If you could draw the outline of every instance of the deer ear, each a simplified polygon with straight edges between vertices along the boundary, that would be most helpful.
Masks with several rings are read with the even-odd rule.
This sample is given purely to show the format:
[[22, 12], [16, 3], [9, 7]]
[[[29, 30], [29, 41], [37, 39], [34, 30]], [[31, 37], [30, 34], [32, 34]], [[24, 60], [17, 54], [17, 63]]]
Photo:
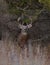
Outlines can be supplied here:
[[32, 26], [32, 24], [27, 25], [28, 28], [31, 28]]

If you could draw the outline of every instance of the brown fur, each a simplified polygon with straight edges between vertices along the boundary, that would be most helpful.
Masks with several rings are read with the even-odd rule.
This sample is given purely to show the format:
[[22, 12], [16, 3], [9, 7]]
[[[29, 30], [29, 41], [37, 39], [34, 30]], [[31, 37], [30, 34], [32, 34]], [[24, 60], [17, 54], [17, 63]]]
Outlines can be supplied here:
[[25, 46], [23, 45], [26, 44], [28, 39], [28, 35], [26, 34], [27, 35], [21, 34], [20, 34], [18, 38], [18, 43], [21, 47]]

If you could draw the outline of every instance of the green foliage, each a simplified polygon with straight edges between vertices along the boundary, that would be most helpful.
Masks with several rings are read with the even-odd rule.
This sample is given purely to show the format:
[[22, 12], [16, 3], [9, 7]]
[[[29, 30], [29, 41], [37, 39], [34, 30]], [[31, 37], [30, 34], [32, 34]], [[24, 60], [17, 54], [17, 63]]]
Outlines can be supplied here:
[[35, 21], [40, 13], [42, 12], [40, 11], [44, 8], [41, 8], [41, 4], [43, 4], [43, 7], [49, 10], [50, 10], [50, 0], [6, 0], [6, 1], [8, 4], [9, 8], [9, 12], [12, 14], [17, 14], [15, 15], [23, 14], [27, 16], [28, 16], [28, 18], [24, 18], [23, 21], [23, 22], [27, 22], [25, 23], [30, 22], [29, 16], [31, 16], [33, 21]]
[[50, 0], [39, 0], [40, 3], [43, 3], [45, 8], [49, 10], [50, 10]]
[[23, 21], [25, 23], [30, 23], [31, 20], [28, 18], [24, 18]]

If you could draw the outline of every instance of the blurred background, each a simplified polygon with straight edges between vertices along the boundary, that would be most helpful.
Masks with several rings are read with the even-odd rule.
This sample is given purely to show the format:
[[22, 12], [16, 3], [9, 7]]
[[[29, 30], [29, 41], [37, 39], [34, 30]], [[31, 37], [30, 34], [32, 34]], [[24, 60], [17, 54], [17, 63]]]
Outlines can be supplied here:
[[[49, 60], [50, 62], [50, 0], [0, 0], [0, 65], [48, 65], [50, 64]], [[25, 35], [21, 34], [21, 30], [18, 25], [18, 21], [17, 21], [20, 16], [20, 19], [22, 14], [24, 18], [25, 14], [26, 16], [31, 17], [32, 21], [32, 27], [28, 29], [26, 29], [26, 31], [27, 35]], [[28, 19], [24, 20], [26, 19], [22, 20], [23, 23], [23, 21], [27, 23], [28, 20], [29, 22], [29, 18]]]

